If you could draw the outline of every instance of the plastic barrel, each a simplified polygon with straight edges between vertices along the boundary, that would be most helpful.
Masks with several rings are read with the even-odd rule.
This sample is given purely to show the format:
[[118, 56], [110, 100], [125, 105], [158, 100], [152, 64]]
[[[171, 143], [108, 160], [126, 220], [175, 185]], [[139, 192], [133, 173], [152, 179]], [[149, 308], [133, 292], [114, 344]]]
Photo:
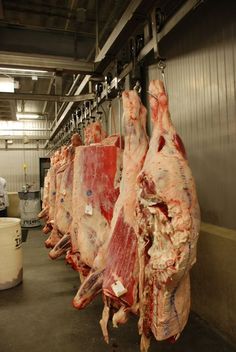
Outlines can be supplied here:
[[23, 269], [22, 246], [21, 248], [22, 243], [20, 219], [14, 218], [0, 218], [0, 290], [8, 289], [15, 286], [21, 282], [23, 278]]

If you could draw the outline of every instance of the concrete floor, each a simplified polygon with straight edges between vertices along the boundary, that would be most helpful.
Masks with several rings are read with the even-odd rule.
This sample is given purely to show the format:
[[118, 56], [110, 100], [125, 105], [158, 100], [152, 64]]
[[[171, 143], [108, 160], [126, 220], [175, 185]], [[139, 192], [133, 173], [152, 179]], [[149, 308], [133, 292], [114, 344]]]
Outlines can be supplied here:
[[[78, 275], [61, 259], [54, 262], [48, 258], [46, 249], [43, 244], [45, 237], [39, 230], [30, 231], [27, 241], [23, 244], [24, 262], [24, 283], [12, 289], [0, 291], [0, 352], [21, 352], [25, 351], [42, 352], [139, 352], [139, 337], [137, 333], [137, 321], [134, 317], [125, 325], [117, 329], [110, 328], [110, 346], [104, 343], [98, 322], [101, 316], [102, 306], [101, 299], [96, 299], [86, 310], [78, 311], [72, 307], [71, 302], [79, 284]], [[235, 352], [234, 348], [227, 343], [193, 313], [185, 330], [176, 344], [172, 345], [165, 342], [160, 343], [152, 341], [150, 352]]]

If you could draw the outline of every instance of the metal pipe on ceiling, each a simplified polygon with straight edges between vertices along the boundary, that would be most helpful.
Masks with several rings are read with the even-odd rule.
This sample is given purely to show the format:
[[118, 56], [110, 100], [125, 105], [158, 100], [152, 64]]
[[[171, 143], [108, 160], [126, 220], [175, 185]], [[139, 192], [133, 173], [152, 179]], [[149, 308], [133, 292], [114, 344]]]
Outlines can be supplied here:
[[83, 94], [83, 95], [79, 93], [74, 95], [69, 96], [69, 95], [64, 96], [58, 95], [41, 94], [27, 93], [10, 93], [0, 92], [0, 100], [21, 100], [42, 101], [63, 102], [78, 102], [87, 100], [91, 100], [95, 99], [95, 94], [93, 93]]
[[78, 31], [70, 29], [64, 29], [53, 27], [46, 26], [44, 27], [39, 26], [35, 25], [28, 24], [26, 25], [22, 25], [14, 22], [1, 20], [0, 25], [1, 27], [5, 26], [4, 27], [19, 29], [28, 29], [32, 31], [36, 31], [54, 33], [69, 34], [75, 34], [75, 33], [81, 38], [95, 38], [95, 33], [83, 31]]

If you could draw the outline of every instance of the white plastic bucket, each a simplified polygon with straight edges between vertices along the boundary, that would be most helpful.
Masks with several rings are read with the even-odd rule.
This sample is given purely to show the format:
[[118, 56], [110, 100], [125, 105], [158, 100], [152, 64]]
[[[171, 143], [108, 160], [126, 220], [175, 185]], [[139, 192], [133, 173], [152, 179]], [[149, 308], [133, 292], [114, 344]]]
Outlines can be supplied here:
[[21, 233], [20, 219], [14, 218], [0, 218], [0, 290], [2, 290], [13, 287], [20, 283], [23, 277], [23, 265], [22, 250], [21, 246], [22, 242]]

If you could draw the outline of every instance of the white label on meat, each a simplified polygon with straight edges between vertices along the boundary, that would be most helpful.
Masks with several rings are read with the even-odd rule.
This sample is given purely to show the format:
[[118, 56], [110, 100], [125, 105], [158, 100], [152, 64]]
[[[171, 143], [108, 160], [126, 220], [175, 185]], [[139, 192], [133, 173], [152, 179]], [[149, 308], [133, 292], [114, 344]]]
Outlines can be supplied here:
[[94, 214], [93, 213], [93, 208], [91, 204], [87, 204], [85, 207], [85, 214], [90, 215]]
[[119, 297], [126, 293], [127, 291], [127, 290], [120, 281], [117, 281], [111, 285], [112, 289], [117, 297]]

